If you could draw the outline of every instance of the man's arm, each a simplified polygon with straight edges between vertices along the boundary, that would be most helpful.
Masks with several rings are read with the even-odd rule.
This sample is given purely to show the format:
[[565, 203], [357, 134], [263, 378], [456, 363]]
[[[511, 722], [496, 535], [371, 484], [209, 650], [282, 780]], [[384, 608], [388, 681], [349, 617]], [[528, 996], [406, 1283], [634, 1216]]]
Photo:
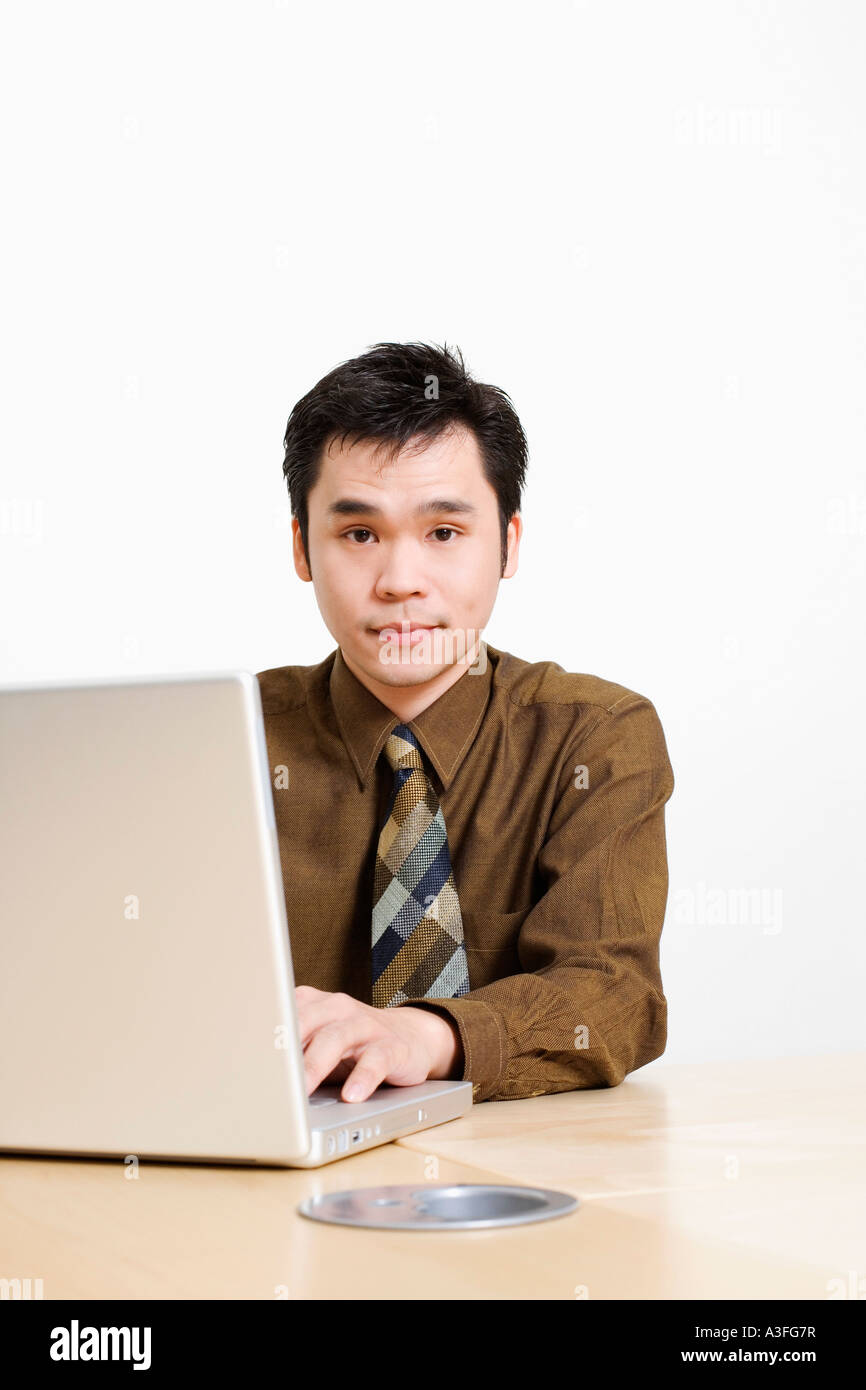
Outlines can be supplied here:
[[[428, 1079], [462, 1079], [465, 1062], [459, 1028], [455, 1021], [446, 1015], [423, 1009], [415, 1008], [419, 1025], [429, 1036], [428, 1044], [431, 1060]], [[404, 1012], [413, 1006], [407, 1003], [403, 1007]]]
[[[659, 945], [668, 891], [664, 807], [675, 786], [662, 727], [652, 703], [632, 693], [591, 721], [563, 764], [555, 805], [536, 864], [545, 891], [521, 924], [517, 951], [525, 973], [509, 976], [454, 999], [413, 1000], [397, 1007], [428, 1009], [456, 1023], [465, 1055], [461, 1079], [472, 1080], [474, 1100], [513, 1099], [551, 1092], [619, 1084], [629, 1072], [663, 1054], [666, 1041], [667, 1007], [660, 976]], [[577, 765], [585, 766], [588, 785], [581, 787]]]

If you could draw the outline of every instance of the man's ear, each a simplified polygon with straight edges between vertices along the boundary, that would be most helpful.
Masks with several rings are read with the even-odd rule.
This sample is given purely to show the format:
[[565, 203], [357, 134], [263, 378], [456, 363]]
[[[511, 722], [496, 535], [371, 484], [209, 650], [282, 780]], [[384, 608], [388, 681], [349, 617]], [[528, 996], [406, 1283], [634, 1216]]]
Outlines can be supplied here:
[[506, 534], [507, 550], [507, 557], [506, 564], [501, 577], [511, 577], [517, 569], [519, 545], [522, 534], [522, 518], [520, 513], [515, 513], [509, 523]]
[[306, 582], [312, 582], [312, 577], [305, 552], [298, 519], [292, 518], [291, 523], [293, 538], [293, 561], [296, 572], [300, 578]]

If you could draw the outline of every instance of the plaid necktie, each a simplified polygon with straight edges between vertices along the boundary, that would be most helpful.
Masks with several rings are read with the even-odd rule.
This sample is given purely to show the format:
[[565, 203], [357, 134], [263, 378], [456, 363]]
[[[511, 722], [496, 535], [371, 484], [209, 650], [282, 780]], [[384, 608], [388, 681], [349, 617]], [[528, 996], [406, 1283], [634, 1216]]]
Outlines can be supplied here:
[[436, 791], [424, 769], [421, 750], [409, 727], [399, 723], [387, 740], [383, 751], [396, 776], [388, 811], [379, 839], [374, 878], [372, 929], [372, 1002], [375, 1007], [391, 1007], [415, 998], [453, 998], [469, 992], [468, 967], [460, 908], [452, 871], [445, 824]]

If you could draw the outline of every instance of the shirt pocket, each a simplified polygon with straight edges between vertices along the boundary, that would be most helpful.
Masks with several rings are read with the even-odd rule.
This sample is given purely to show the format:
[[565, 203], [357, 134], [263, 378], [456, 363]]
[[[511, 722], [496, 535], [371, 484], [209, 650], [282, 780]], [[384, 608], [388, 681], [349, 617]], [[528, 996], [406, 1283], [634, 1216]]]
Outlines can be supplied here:
[[508, 913], [464, 911], [461, 904], [461, 911], [471, 990], [509, 975], [521, 973], [517, 944], [522, 923], [529, 914], [531, 907]]

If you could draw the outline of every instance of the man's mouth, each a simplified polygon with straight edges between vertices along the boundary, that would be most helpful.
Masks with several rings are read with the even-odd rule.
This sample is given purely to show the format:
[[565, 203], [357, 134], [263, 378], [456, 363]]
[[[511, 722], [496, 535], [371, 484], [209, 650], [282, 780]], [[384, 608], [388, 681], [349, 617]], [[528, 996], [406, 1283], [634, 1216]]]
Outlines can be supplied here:
[[390, 623], [378, 628], [371, 629], [376, 636], [386, 635], [393, 640], [406, 641], [419, 640], [424, 633], [436, 630], [439, 625], [432, 625], [413, 623]]

